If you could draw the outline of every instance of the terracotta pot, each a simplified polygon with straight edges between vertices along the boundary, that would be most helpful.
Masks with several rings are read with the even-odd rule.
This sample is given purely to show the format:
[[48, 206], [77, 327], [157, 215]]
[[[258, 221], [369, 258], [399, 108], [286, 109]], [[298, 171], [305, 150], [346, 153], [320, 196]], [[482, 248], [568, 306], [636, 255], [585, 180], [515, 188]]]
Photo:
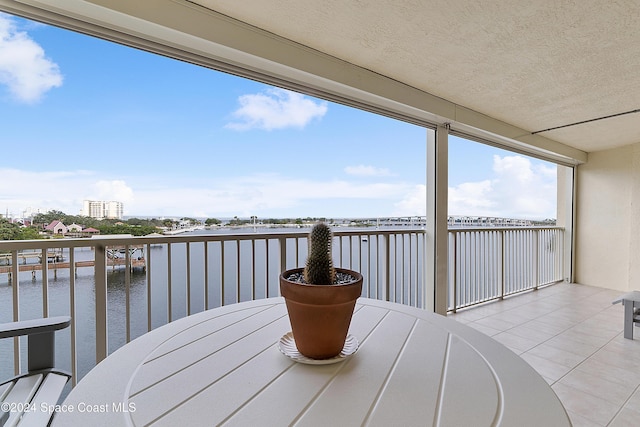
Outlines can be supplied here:
[[336, 268], [336, 272], [343, 272], [352, 275], [356, 280], [350, 283], [335, 285], [320, 285], [304, 284], [284, 279], [292, 273], [301, 271], [301, 268], [284, 271], [280, 276], [280, 292], [285, 299], [294, 338], [298, 351], [305, 356], [314, 359], [325, 359], [337, 356], [343, 349], [357, 298], [361, 296], [363, 278], [360, 273], [346, 269]]

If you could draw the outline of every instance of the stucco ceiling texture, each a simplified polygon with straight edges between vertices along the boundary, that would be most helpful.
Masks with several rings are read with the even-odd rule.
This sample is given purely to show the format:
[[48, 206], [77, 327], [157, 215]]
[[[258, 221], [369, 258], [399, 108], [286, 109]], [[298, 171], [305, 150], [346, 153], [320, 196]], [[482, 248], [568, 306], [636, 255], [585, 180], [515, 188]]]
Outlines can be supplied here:
[[585, 151], [593, 151], [640, 142], [640, 113], [627, 113], [640, 108], [640, 1], [567, 0], [503, 1], [439, 0], [424, 1], [418, 0], [246, 0], [239, 2], [220, 0], [195, 0], [197, 4], [317, 50], [529, 131], [535, 132], [615, 115], [616, 117], [539, 133], [544, 136]]

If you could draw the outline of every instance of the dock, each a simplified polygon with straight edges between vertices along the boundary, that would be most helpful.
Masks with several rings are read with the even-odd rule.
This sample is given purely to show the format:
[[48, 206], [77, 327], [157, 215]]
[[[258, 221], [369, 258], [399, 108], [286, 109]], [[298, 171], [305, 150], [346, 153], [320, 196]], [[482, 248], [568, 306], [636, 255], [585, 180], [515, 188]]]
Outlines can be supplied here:
[[[22, 251], [18, 253], [18, 257], [19, 263], [21, 260], [23, 264], [27, 264], [30, 259], [36, 259], [41, 263], [42, 251]], [[55, 262], [63, 260], [62, 250], [60, 249], [47, 250], [47, 258], [48, 262]], [[10, 265], [12, 261], [12, 254], [0, 254], [0, 265]]]
[[[43, 267], [40, 251], [27, 251], [18, 253], [18, 259], [23, 261], [18, 266], [18, 272], [32, 272], [32, 280], [35, 280], [37, 271], [42, 271]], [[106, 265], [114, 270], [118, 268], [127, 266], [126, 254], [127, 250], [125, 247], [109, 247], [106, 251]], [[47, 252], [47, 269], [54, 271], [54, 278], [57, 278], [57, 271], [72, 268], [69, 261], [65, 261], [61, 250], [55, 250]], [[134, 256], [136, 251], [143, 251], [142, 245], [129, 247], [129, 267], [132, 272], [136, 267], [146, 272], [146, 261], [143, 252], [141, 256]], [[11, 282], [13, 270], [11, 254], [1, 254], [0, 259], [4, 261], [0, 268], [0, 274], [8, 274], [8, 278]], [[84, 260], [82, 261], [76, 261], [73, 266], [74, 274], [77, 275], [78, 268], [91, 267], [95, 267], [95, 260]], [[28, 263], [27, 260], [37, 258], [38, 263]]]
[[[32, 272], [32, 278], [35, 279], [36, 271], [42, 271], [42, 264], [38, 263], [39, 264], [21, 264], [18, 266], [19, 272]], [[57, 277], [57, 269], [70, 269], [70, 263], [68, 262], [59, 262], [47, 263], [48, 270], [54, 270], [54, 277]], [[130, 259], [130, 267], [132, 271], [135, 268], [140, 268], [143, 272], [146, 271], [146, 261], [143, 259]], [[123, 258], [119, 258], [115, 259], [107, 259], [107, 265], [113, 268], [126, 266], [126, 260]], [[74, 269], [74, 274], [77, 274], [77, 269], [84, 267], [94, 267], [96, 262], [92, 260], [75, 262]], [[0, 266], [0, 274], [9, 274], [9, 280], [11, 280], [12, 270], [12, 266]]]
[[[42, 271], [42, 264], [38, 263], [39, 264], [21, 264], [18, 266], [19, 272], [32, 272], [32, 278], [35, 279], [36, 271]], [[57, 262], [47, 263], [48, 270], [54, 270], [54, 277], [57, 277], [57, 270], [70, 269], [70, 263], [68, 262]], [[143, 272], [146, 271], [146, 261], [143, 259], [130, 259], [130, 267], [132, 271], [135, 268], [140, 268]], [[116, 259], [107, 259], [107, 265], [114, 269], [117, 267], [126, 267], [126, 260], [123, 258], [118, 258]], [[77, 269], [84, 267], [94, 267], [96, 262], [92, 260], [75, 262], [74, 269], [74, 274], [77, 274]], [[12, 266], [0, 266], [0, 274], [9, 274], [9, 281], [12, 275]]]

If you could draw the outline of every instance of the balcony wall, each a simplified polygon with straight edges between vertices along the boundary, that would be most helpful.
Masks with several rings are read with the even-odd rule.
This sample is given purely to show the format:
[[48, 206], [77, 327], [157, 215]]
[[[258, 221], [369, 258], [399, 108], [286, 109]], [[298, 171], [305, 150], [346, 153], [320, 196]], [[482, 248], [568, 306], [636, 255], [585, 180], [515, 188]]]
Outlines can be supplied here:
[[637, 255], [640, 251], [640, 163], [640, 143], [633, 145], [589, 154], [589, 161], [577, 167], [577, 178], [575, 244], [575, 281], [582, 284], [624, 291], [640, 289], [640, 260]]

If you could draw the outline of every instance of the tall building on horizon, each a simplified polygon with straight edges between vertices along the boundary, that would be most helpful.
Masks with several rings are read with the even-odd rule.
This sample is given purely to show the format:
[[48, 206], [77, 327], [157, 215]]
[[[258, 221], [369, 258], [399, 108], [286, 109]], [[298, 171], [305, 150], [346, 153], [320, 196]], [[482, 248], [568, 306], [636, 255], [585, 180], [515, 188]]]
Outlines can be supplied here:
[[84, 200], [83, 204], [83, 208], [81, 212], [82, 215], [97, 219], [123, 219], [123, 203], [116, 201], [102, 201]]

